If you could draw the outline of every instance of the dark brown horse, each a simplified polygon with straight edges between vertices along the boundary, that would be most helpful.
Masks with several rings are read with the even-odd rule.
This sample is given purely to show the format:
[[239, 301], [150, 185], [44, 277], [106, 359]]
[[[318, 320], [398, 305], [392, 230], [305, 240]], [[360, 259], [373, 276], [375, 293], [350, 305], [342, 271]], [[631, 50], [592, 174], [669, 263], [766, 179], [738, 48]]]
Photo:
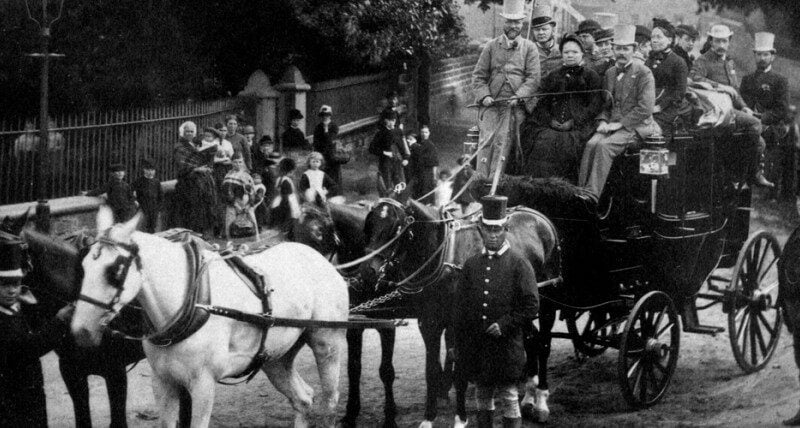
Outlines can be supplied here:
[[[95, 374], [104, 378], [109, 399], [111, 427], [126, 427], [127, 366], [143, 359], [144, 355], [140, 342], [109, 333], [98, 348], [86, 349], [78, 347], [70, 335], [55, 351], [59, 358], [59, 369], [73, 403], [76, 427], [92, 427], [87, 376]], [[4, 221], [4, 230], [16, 235], [20, 234], [27, 245], [27, 252], [30, 262], [25, 281], [37, 297], [43, 315], [53, 316], [60, 307], [75, 300], [82, 277], [80, 262], [82, 258], [78, 246], [68, 242], [32, 231], [19, 232], [22, 225]], [[138, 328], [139, 314], [132, 310], [124, 313], [114, 326], [132, 332]]]
[[[423, 426], [430, 426], [436, 417], [437, 398], [449, 389], [449, 382], [443, 380], [446, 374], [440, 363], [440, 346], [442, 334], [451, 328], [450, 314], [460, 274], [460, 266], [472, 255], [481, 250], [482, 240], [477, 228], [476, 218], [455, 219], [446, 214], [413, 201], [403, 205], [391, 200], [381, 200], [372, 210], [366, 220], [365, 233], [368, 239], [367, 251], [377, 251], [378, 255], [363, 263], [362, 274], [368, 284], [377, 283], [379, 287], [372, 293], [379, 295], [398, 290], [398, 301], [385, 304], [389, 308], [400, 306], [406, 317], [417, 318], [426, 349], [426, 370], [427, 398]], [[510, 218], [508, 239], [513, 249], [528, 258], [541, 278], [547, 278], [557, 274], [557, 237], [551, 224], [540, 214], [528, 210], [515, 212]], [[456, 426], [462, 426], [466, 422], [465, 395], [466, 384], [456, 376]]]

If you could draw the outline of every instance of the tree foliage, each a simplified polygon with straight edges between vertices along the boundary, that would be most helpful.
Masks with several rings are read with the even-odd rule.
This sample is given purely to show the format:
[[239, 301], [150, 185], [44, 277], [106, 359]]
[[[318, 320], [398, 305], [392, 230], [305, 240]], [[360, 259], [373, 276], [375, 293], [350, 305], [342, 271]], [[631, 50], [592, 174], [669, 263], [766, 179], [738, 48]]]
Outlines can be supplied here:
[[794, 24], [800, 19], [800, 1], [792, 0], [698, 0], [699, 5], [701, 10], [715, 10], [728, 9], [740, 11], [747, 14], [757, 9], [761, 9], [767, 18], [767, 22], [774, 26], [773, 31], [778, 31], [787, 30], [788, 34], [795, 42], [800, 41], [800, 27]]
[[[52, 27], [51, 51], [66, 54], [64, 58], [51, 61], [51, 104], [54, 111], [80, 110], [98, 107], [109, 108], [148, 104], [160, 100], [209, 97], [240, 90], [253, 70], [263, 69], [275, 82], [290, 63], [297, 65], [310, 80], [315, 81], [374, 70], [420, 55], [458, 54], [465, 45], [463, 26], [454, 0], [117, 0], [66, 0], [62, 19]], [[39, 50], [38, 28], [27, 17], [22, 0], [0, 2], [0, 91], [9, 102], [0, 107], [0, 113], [30, 113], [38, 110], [39, 60], [25, 55]]]

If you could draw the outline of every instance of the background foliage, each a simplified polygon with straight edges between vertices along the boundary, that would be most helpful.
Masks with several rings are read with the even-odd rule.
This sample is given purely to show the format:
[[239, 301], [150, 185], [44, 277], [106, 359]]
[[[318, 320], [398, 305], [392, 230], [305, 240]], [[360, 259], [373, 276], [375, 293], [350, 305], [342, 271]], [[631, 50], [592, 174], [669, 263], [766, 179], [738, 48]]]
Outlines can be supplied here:
[[[262, 68], [275, 82], [289, 64], [296, 64], [310, 81], [316, 81], [393, 66], [412, 59], [459, 55], [467, 45], [455, 0], [191, 0], [65, 0], [63, 18], [54, 24], [52, 31], [51, 51], [67, 55], [51, 62], [51, 110], [56, 111], [124, 107], [166, 100], [213, 97], [240, 90], [254, 69]], [[26, 16], [23, 0], [0, 1], [0, 93], [7, 102], [0, 104], [0, 115], [30, 114], [38, 110], [39, 60], [25, 55], [39, 50], [38, 28]]]

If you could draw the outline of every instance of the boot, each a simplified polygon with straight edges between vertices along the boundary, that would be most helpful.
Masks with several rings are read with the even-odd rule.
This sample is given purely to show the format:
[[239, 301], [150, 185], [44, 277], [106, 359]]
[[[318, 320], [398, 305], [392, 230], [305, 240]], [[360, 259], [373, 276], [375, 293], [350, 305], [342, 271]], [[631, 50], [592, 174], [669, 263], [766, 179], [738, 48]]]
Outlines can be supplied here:
[[800, 409], [794, 416], [786, 420], [782, 421], [782, 424], [786, 426], [800, 426]]
[[522, 419], [520, 418], [508, 418], [504, 417], [503, 420], [503, 428], [521, 428], [522, 426]]
[[479, 410], [477, 418], [477, 424], [478, 428], [493, 428], [494, 411], [490, 410]]

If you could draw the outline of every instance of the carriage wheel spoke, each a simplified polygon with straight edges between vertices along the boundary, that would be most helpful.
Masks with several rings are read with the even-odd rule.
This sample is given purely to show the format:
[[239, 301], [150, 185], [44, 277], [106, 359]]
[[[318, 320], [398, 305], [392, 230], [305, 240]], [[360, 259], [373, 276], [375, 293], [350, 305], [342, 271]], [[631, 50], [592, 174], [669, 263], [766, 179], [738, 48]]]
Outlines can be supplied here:
[[756, 345], [756, 333], [755, 331], [756, 327], [754, 321], [755, 317], [751, 316], [750, 321], [749, 332], [750, 348], [750, 352], [752, 364], [757, 364], [758, 358], [757, 350]]
[[762, 334], [758, 318], [753, 316], [753, 325], [752, 327], [756, 337], [757, 337], [759, 346], [762, 356], [767, 355], [767, 347], [764, 340], [763, 334]]
[[659, 338], [663, 333], [675, 326], [675, 323], [673, 322], [669, 322], [669, 323], [659, 330], [655, 336], [655, 338]]
[[758, 312], [757, 316], [768, 332], [770, 336], [771, 337], [775, 336], [775, 331], [771, 326], [766, 318], [762, 312]]
[[640, 374], [641, 380], [639, 394], [640, 400], [643, 404], [647, 401], [647, 397], [648, 379], [649, 368], [643, 366]]
[[659, 328], [663, 319], [665, 314], [666, 314], [668, 307], [669, 306], [665, 305], [658, 314], [658, 315], [653, 325], [654, 330], [658, 332], [656, 333], [655, 337], [656, 339], [660, 336], [662, 332]]
[[757, 280], [760, 276], [761, 271], [762, 273], [762, 268], [765, 260], [766, 260], [768, 255], [771, 251], [771, 247], [768, 245], [766, 245], [763, 252], [760, 256], [758, 262], [756, 270], [755, 269], [756, 278]]
[[633, 377], [634, 377], [635, 373], [641, 368], [642, 359], [638, 357], [631, 365], [628, 370], [627, 375], [629, 379]]
[[778, 259], [777, 257], [773, 257], [772, 261], [767, 266], [762, 272], [764, 272], [759, 275], [758, 281], [759, 283], [763, 280], [766, 275], [777, 261]]
[[744, 308], [741, 312], [743, 315], [741, 322], [737, 329], [736, 335], [736, 339], [737, 343], [741, 340], [743, 332], [746, 330], [746, 326], [749, 320], [749, 308]]
[[748, 279], [750, 279], [749, 277], [755, 269], [756, 264], [761, 252], [761, 241], [759, 240], [755, 242], [755, 245], [752, 250], [747, 256], [747, 267]]
[[660, 361], [654, 361], [653, 366], [657, 369], [665, 376], [669, 375], [668, 374], [667, 368], [663, 365], [662, 365]]

